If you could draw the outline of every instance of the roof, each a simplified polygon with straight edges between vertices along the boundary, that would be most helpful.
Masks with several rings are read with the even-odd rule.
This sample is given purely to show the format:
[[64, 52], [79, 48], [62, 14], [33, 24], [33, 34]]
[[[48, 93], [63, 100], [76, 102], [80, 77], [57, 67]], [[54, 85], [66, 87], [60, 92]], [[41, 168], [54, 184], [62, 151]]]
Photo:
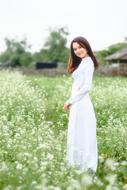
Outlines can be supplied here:
[[123, 48], [125, 49], [122, 49], [111, 55], [106, 57], [106, 60], [127, 60], [127, 48]]

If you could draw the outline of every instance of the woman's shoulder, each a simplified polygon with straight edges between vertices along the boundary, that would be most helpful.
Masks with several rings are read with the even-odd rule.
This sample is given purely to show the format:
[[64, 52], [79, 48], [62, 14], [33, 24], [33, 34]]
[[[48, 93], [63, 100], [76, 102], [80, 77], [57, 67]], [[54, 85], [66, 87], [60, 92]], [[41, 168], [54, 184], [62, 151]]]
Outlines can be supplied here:
[[86, 68], [90, 67], [94, 67], [94, 65], [93, 61], [91, 57], [85, 57], [87, 58], [83, 58], [81, 62], [82, 69], [83, 68], [85, 68], [88, 67]]

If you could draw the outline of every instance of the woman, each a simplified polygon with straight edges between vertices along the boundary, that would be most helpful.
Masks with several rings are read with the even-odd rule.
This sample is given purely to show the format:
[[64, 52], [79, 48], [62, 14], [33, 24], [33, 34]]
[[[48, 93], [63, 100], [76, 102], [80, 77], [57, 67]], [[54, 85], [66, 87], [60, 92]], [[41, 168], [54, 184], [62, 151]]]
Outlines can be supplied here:
[[71, 43], [71, 55], [68, 62], [68, 72], [72, 74], [73, 82], [71, 95], [69, 99], [64, 103], [64, 109], [66, 110], [70, 109], [68, 126], [67, 145], [67, 158], [68, 166], [76, 167], [80, 171], [82, 172], [90, 170], [96, 172], [97, 167], [98, 155], [97, 147], [96, 132], [96, 118], [93, 106], [89, 94], [92, 84], [92, 80], [93, 76], [94, 68], [98, 67], [98, 63], [93, 53], [89, 43], [84, 37], [76, 37]]

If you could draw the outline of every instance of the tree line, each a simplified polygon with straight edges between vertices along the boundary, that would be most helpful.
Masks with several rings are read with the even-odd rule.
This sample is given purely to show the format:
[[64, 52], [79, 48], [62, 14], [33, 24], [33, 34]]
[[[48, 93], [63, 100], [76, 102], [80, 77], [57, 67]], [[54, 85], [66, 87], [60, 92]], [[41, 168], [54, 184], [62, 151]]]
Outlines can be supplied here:
[[[61, 27], [61, 28], [54, 29], [50, 29], [49, 32], [48, 38], [46, 39], [44, 44], [42, 48], [37, 52], [33, 53], [31, 53], [31, 45], [29, 45], [26, 38], [22, 40], [12, 39], [5, 38], [5, 41], [6, 47], [5, 51], [0, 54], [0, 63], [4, 65], [8, 65], [13, 67], [18, 66], [20, 66], [31, 67], [35, 61], [54, 61], [61, 62], [66, 66], [68, 55], [69, 57], [69, 49], [67, 46], [67, 37], [69, 33], [65, 27]], [[123, 48], [127, 48], [127, 42], [125, 38], [125, 41], [109, 46], [108, 48], [100, 51], [96, 51], [95, 54], [96, 55], [98, 60], [101, 64], [105, 64], [105, 57], [106, 57]]]

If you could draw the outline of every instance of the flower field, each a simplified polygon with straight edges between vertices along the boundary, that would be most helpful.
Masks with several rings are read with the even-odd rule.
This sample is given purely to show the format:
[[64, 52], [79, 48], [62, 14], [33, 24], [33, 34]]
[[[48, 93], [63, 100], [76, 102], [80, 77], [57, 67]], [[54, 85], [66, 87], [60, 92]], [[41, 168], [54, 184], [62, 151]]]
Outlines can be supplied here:
[[66, 161], [66, 145], [68, 116], [69, 112], [64, 111], [63, 105], [70, 95], [72, 81], [71, 77], [65, 76], [58, 77], [30, 76], [25, 76], [18, 72], [4, 71], [0, 71], [0, 190], [127, 190], [127, 78], [123, 77], [99, 77], [95, 76], [93, 82], [93, 86], [90, 94], [95, 110], [97, 121], [97, 135], [99, 154], [98, 167], [95, 177], [89, 173], [80, 174], [73, 168], [67, 168]]

